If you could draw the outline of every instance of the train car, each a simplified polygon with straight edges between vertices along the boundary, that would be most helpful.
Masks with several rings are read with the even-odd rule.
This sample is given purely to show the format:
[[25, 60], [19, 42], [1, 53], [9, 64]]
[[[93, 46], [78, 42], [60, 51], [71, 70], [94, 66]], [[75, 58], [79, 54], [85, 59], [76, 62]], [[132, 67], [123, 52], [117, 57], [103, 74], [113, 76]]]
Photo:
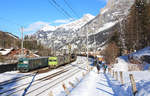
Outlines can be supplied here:
[[70, 63], [71, 59], [70, 55], [65, 55], [64, 58], [65, 59], [64, 62], [65, 64]]
[[48, 57], [43, 57], [39, 58], [21, 58], [19, 59], [17, 67], [20, 72], [27, 72], [38, 68], [47, 67], [48, 65]]
[[53, 56], [47, 57], [33, 58], [20, 58], [18, 62], [17, 69], [21, 72], [28, 72], [32, 70], [44, 67], [47, 67], [47, 65], [50, 69], [59, 67], [60, 66], [70, 63], [76, 60], [76, 55], [73, 54], [69, 55], [71, 54], [67, 54], [65, 55]]
[[66, 62], [64, 62], [64, 59], [65, 61], [64, 56], [52, 56], [54, 57], [50, 57], [49, 56], [48, 61], [49, 68], [57, 68], [57, 67], [62, 65]]

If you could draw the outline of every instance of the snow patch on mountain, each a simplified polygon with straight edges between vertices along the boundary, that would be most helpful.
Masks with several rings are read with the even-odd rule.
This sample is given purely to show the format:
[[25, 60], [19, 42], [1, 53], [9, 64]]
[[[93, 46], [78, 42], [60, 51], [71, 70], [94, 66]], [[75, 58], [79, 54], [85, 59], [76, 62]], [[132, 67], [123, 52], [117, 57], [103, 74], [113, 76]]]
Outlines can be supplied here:
[[49, 25], [46, 25], [39, 30], [44, 31], [53, 31], [57, 29], [57, 27]]
[[100, 32], [104, 30], [108, 29], [113, 26], [118, 22], [116, 20], [115, 22], [111, 22], [104, 24], [105, 25], [97, 30]]
[[93, 19], [95, 16], [94, 16], [90, 14], [85, 14], [81, 19], [73, 21], [67, 24], [64, 24], [57, 26], [46, 25], [41, 28], [40, 31], [54, 31], [59, 28], [59, 29], [62, 28], [66, 30], [71, 30], [75, 31], [80, 28], [84, 25], [89, 21]]
[[103, 14], [110, 9], [105, 9], [103, 10], [102, 10], [100, 14], [102, 15]]
[[113, 21], [115, 22], [110, 22], [103, 25], [103, 27], [100, 27], [97, 32], [94, 33], [96, 34], [100, 32], [108, 29], [112, 27], [119, 22], [117, 21]]
[[78, 30], [94, 18], [96, 17], [90, 14], [85, 14], [83, 17], [77, 20], [71, 22], [67, 24], [63, 24], [58, 26], [53, 27], [55, 26], [48, 25], [44, 26], [38, 31], [34, 34], [35, 37], [44, 44], [49, 46], [49, 47], [53, 46], [53, 40], [55, 40], [55, 43], [58, 43], [54, 45], [58, 48], [59, 48], [65, 45], [70, 42], [74, 39], [77, 38], [77, 30]]
[[64, 24], [57, 27], [59, 28], [63, 28], [67, 30], [73, 30], [74, 31], [80, 28], [84, 25], [89, 21], [93, 19], [95, 16], [94, 16], [90, 14], [86, 14], [81, 18], [82, 19], [76, 20], [67, 24]]

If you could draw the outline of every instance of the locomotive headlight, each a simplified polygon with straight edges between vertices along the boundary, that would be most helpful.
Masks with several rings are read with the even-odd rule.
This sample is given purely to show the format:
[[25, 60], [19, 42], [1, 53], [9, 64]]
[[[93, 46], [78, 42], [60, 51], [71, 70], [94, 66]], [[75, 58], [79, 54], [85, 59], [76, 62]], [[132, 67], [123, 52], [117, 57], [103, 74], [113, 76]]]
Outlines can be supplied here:
[[28, 61], [23, 61], [24, 64], [28, 64]]

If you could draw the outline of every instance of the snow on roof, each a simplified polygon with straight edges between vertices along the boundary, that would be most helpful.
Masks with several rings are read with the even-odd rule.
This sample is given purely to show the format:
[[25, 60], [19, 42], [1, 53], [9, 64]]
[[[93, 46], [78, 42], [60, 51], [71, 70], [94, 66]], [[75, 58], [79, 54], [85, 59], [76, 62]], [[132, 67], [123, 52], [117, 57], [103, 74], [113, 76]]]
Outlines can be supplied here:
[[11, 52], [12, 49], [13, 51], [13, 48], [9, 49], [5, 49], [2, 51], [0, 51], [0, 52], [2, 55], [6, 55]]

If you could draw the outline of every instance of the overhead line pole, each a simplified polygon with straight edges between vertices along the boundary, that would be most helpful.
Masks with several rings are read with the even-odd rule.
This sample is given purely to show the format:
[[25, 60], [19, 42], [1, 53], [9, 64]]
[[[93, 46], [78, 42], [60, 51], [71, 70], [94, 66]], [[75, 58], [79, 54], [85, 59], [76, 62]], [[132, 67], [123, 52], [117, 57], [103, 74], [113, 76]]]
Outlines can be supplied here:
[[87, 40], [86, 44], [87, 42], [87, 69], [88, 67], [88, 56], [89, 58], [88, 53], [88, 33], [89, 31], [87, 26], [86, 38]]
[[25, 28], [21, 27], [21, 40], [22, 38], [21, 47], [21, 57], [24, 57], [24, 53], [23, 46], [23, 33], [24, 29]]

